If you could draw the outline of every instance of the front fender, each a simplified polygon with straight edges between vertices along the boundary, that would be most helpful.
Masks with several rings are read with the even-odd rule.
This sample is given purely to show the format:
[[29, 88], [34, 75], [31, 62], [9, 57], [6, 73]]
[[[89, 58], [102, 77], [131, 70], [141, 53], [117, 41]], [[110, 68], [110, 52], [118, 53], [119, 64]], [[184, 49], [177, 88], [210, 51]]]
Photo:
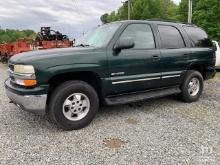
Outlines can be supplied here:
[[43, 84], [47, 83], [51, 78], [57, 75], [70, 73], [81, 72], [93, 72], [99, 75], [99, 77], [103, 77], [105, 73], [105, 72], [102, 68], [101, 70], [101, 66], [97, 64], [68, 64], [66, 65], [59, 65], [50, 67], [46, 69], [40, 70], [36, 73], [37, 81]]

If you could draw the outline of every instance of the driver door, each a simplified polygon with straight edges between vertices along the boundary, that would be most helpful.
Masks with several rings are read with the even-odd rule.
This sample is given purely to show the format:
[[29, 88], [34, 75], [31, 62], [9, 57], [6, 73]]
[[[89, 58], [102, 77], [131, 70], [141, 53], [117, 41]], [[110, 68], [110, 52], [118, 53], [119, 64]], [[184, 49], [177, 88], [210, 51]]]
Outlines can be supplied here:
[[123, 40], [123, 38], [133, 38], [135, 45], [132, 49], [123, 49], [118, 52], [112, 51], [109, 54], [109, 66], [111, 85], [111, 90], [110, 94], [126, 93], [131, 92], [141, 91], [145, 90], [159, 87], [161, 82], [161, 72], [160, 51], [156, 47], [155, 38], [150, 25], [142, 23], [140, 24], [131, 24], [127, 25], [124, 30], [121, 34], [118, 40]]

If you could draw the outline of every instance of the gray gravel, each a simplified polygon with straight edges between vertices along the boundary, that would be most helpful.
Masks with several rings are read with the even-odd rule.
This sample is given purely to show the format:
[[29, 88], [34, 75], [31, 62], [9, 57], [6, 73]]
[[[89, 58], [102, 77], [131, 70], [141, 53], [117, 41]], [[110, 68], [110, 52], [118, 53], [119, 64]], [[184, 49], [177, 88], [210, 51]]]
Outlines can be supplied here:
[[218, 164], [220, 161], [220, 145], [219, 141], [220, 133], [220, 75], [214, 79], [206, 82], [204, 93], [200, 101], [190, 104], [186, 104], [179, 101], [173, 97], [162, 98], [134, 104], [112, 107], [108, 107], [102, 108], [91, 125], [84, 129], [77, 131], [68, 132], [57, 129], [57, 127], [48, 122], [46, 118], [41, 116], [37, 116], [20, 110], [13, 105], [9, 103], [4, 91], [3, 83], [5, 78], [7, 77], [6, 72], [7, 66], [0, 64], [0, 164], [99, 164], [170, 164]]

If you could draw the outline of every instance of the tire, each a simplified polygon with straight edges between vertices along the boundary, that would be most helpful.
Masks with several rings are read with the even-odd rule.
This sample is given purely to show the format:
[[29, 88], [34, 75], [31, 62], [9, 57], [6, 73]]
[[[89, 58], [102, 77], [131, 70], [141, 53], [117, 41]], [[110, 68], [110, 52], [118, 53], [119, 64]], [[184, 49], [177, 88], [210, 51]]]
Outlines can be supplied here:
[[[203, 77], [200, 72], [194, 70], [190, 70], [186, 73], [183, 84], [181, 86], [182, 93], [180, 94], [180, 98], [185, 102], [190, 103], [198, 101], [203, 91], [204, 85]], [[197, 82], [198, 80], [198, 83], [194, 83]]]
[[49, 101], [49, 110], [48, 114], [51, 121], [55, 123], [60, 127], [65, 130], [75, 130], [83, 128], [90, 124], [93, 119], [95, 116], [99, 108], [99, 98], [94, 88], [85, 82], [81, 81], [67, 81], [56, 88], [52, 94]]

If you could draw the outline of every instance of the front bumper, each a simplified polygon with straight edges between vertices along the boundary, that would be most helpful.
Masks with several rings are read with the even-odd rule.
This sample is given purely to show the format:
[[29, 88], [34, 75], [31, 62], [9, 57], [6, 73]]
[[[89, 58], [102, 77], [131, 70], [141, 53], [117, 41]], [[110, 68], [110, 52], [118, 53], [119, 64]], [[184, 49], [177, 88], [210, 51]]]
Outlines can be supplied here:
[[47, 99], [47, 94], [28, 95], [25, 95], [19, 94], [13, 91], [10, 87], [10, 79], [6, 80], [5, 85], [6, 93], [8, 97], [11, 101], [13, 103], [17, 106], [23, 110], [38, 114], [43, 115], [47, 112], [46, 111], [47, 103], [46, 105]]

